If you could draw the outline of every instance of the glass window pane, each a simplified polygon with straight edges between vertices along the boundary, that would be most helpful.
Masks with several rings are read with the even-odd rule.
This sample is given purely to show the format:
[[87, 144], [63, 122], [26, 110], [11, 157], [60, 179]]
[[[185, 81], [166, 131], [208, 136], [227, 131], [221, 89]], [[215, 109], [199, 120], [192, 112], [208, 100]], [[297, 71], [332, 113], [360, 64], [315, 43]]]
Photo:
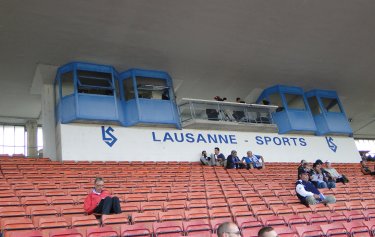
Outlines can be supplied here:
[[14, 126], [4, 126], [4, 153], [6, 154], [10, 154], [10, 155], [14, 154]]
[[132, 78], [128, 78], [124, 80], [123, 81], [123, 89], [125, 96], [125, 100], [130, 100], [135, 98], [134, 88], [133, 86], [133, 82]]
[[329, 112], [336, 112], [341, 113], [342, 111], [338, 103], [338, 100], [335, 98], [321, 98], [321, 100], [325, 109]]
[[280, 94], [276, 93], [274, 94], [269, 95], [269, 101], [270, 105], [275, 105], [279, 107], [282, 107], [283, 105]]
[[15, 134], [15, 154], [25, 154], [25, 128], [22, 126], [15, 126], [14, 128]]
[[303, 99], [302, 95], [292, 94], [287, 94], [285, 93], [284, 95], [286, 99], [287, 105], [289, 109], [295, 109], [306, 110], [305, 104]]
[[73, 74], [73, 72], [66, 72], [68, 73], [63, 73], [61, 76], [61, 81], [62, 93], [62, 97], [73, 94], [74, 92]]
[[169, 99], [169, 89], [167, 85], [166, 80], [162, 79], [154, 78], [141, 77], [137, 77], [136, 79], [139, 99], [140, 98], [153, 99]]
[[42, 127], [38, 127], [37, 137], [37, 141], [38, 151], [41, 149], [43, 149], [43, 131]]
[[312, 97], [308, 98], [308, 100], [309, 106], [313, 115], [317, 115], [321, 113], [321, 110], [316, 97]]
[[91, 94], [108, 95], [113, 95], [112, 74], [110, 73], [97, 72], [81, 70], [77, 70], [78, 84], [78, 92], [81, 93]]

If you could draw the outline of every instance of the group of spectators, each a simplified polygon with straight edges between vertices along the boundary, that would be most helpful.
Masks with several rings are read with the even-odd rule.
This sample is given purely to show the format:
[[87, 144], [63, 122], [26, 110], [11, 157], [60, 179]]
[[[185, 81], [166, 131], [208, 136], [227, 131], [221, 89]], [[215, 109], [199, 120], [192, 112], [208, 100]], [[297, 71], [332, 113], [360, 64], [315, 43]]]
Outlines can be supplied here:
[[327, 188], [331, 189], [336, 187], [336, 183], [341, 182], [345, 184], [345, 183], [349, 182], [345, 175], [341, 174], [333, 167], [332, 168], [332, 163], [328, 160], [326, 160], [324, 164], [321, 159], [317, 159], [313, 164], [311, 168], [311, 164], [304, 160], [302, 160], [299, 167], [298, 168], [298, 178], [302, 172], [306, 170], [309, 175], [309, 180], [313, 183], [315, 187], [320, 189], [323, 188]]
[[298, 179], [296, 183], [296, 193], [301, 203], [307, 206], [312, 205], [319, 203], [327, 204], [336, 202], [334, 195], [325, 196], [319, 189], [329, 188], [330, 189], [336, 187], [336, 183], [341, 182], [345, 184], [349, 181], [345, 175], [341, 174], [334, 168], [329, 160], [326, 160], [324, 164], [321, 159], [317, 159], [313, 164], [311, 168], [311, 164], [304, 160], [302, 160], [298, 169]]
[[237, 154], [237, 150], [232, 150], [230, 155], [228, 155], [226, 159], [225, 156], [222, 152], [221, 154], [219, 147], [215, 147], [213, 152], [209, 157], [206, 151], [202, 151], [200, 159], [202, 165], [213, 166], [221, 166], [227, 169], [253, 169], [251, 168], [260, 169], [265, 169], [264, 159], [262, 156], [253, 154], [252, 151], [248, 151], [246, 155], [240, 159]]
[[[367, 163], [367, 159], [364, 159], [360, 162], [361, 166], [361, 172], [365, 175], [375, 175], [375, 171], [374, 171], [372, 171], [369, 167]], [[375, 170], [375, 166], [374, 165], [374, 170]]]

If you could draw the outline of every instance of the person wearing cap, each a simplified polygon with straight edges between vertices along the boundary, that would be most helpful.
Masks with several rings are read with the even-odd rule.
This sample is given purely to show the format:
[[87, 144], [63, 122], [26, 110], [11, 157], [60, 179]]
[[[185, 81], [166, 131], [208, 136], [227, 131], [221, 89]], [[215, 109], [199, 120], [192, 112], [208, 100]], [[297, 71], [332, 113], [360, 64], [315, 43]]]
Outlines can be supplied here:
[[227, 164], [226, 168], [229, 169], [240, 168], [240, 160], [237, 155], [237, 151], [233, 150], [232, 149], [231, 153], [232, 154], [227, 157]]
[[329, 178], [333, 181], [331, 182], [341, 182], [345, 184], [345, 183], [349, 182], [345, 175], [339, 174], [336, 169], [332, 167], [330, 160], [326, 160], [325, 165], [324, 171], [325, 171], [329, 174]]
[[309, 173], [305, 170], [300, 173], [299, 178], [299, 179], [296, 183], [296, 187], [295, 189], [297, 197], [298, 197], [302, 204], [307, 205], [305, 206], [314, 205], [319, 203], [323, 203], [325, 204], [330, 203], [334, 203], [336, 202], [336, 198], [332, 195], [328, 195], [326, 196], [317, 189], [309, 180]]
[[327, 188], [332, 189], [330, 188], [335, 188], [336, 186], [335, 182], [331, 180], [329, 180], [327, 173], [323, 170], [322, 169], [321, 165], [318, 161], [313, 164], [313, 168], [311, 174], [311, 180], [314, 185], [318, 188]]

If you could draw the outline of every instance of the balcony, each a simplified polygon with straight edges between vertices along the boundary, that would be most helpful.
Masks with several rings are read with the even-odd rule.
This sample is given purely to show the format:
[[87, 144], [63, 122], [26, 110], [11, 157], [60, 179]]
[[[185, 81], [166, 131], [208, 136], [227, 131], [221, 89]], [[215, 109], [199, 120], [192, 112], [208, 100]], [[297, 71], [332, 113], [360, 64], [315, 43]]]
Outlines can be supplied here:
[[184, 128], [214, 130], [246, 131], [259, 132], [278, 132], [277, 126], [273, 121], [272, 114], [277, 108], [277, 106], [269, 105], [250, 104], [229, 102], [216, 101], [196, 99], [187, 98], [183, 98], [179, 104], [180, 116], [183, 129]]

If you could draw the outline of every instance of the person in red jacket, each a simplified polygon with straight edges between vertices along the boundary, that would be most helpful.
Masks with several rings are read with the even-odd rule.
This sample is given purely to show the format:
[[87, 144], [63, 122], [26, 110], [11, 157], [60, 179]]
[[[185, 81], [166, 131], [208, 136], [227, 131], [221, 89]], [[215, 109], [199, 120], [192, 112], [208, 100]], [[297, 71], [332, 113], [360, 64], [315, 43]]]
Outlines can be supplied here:
[[103, 189], [104, 187], [104, 182], [103, 178], [98, 177], [97, 179], [96, 177], [94, 184], [94, 188], [88, 195], [85, 199], [84, 204], [84, 210], [89, 214], [95, 213], [102, 214], [117, 214], [121, 213], [121, 210], [119, 198], [115, 196], [111, 197], [109, 191]]

